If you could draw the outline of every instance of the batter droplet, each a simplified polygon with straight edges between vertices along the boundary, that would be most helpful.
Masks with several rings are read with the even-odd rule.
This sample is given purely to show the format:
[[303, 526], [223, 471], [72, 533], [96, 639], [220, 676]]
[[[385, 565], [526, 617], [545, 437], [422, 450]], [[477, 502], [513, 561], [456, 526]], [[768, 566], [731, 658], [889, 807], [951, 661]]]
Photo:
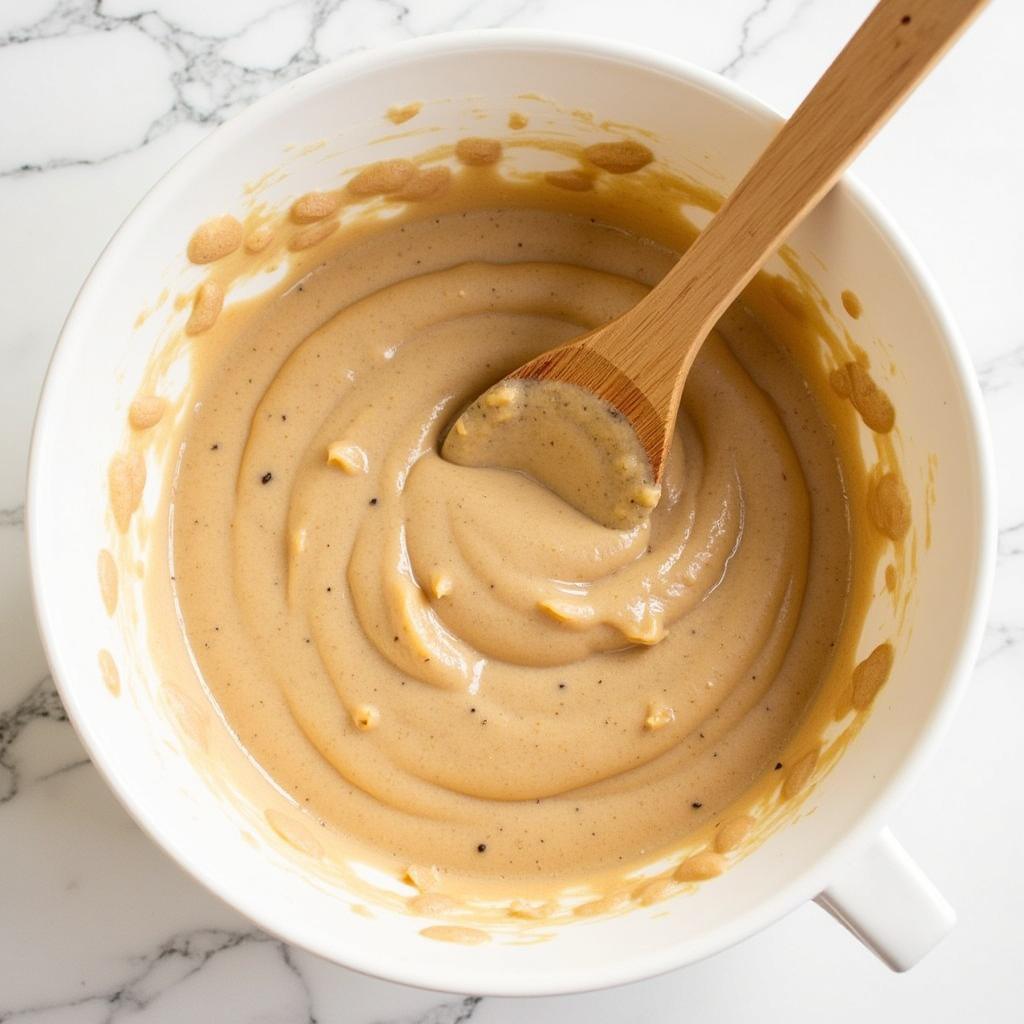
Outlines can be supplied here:
[[409, 909], [416, 914], [429, 917], [438, 917], [446, 915], [459, 908], [461, 904], [458, 900], [440, 893], [426, 893], [411, 898], [408, 902]]
[[230, 214], [206, 221], [195, 232], [189, 242], [187, 253], [189, 260], [193, 263], [202, 265], [214, 262], [236, 251], [241, 246], [243, 231], [241, 223]]
[[263, 225], [254, 229], [245, 241], [245, 249], [250, 253], [255, 254], [261, 252], [269, 245], [273, 238], [274, 234], [273, 229], [268, 225]]
[[788, 800], [800, 793], [808, 784], [816, 766], [819, 754], [818, 750], [814, 749], [797, 760], [790, 771], [782, 787], [781, 800]]
[[465, 945], [481, 945], [490, 941], [490, 935], [478, 929], [457, 926], [437, 925], [422, 929], [419, 934], [428, 939]]
[[748, 815], [743, 815], [724, 822], [717, 831], [715, 838], [715, 848], [718, 853], [729, 853], [739, 847], [751, 831], [755, 823], [754, 818]]
[[853, 292], [849, 290], [844, 290], [841, 294], [841, 301], [845, 310], [850, 317], [855, 320], [859, 319], [862, 314], [863, 309], [862, 304], [858, 296]]
[[193, 309], [185, 328], [187, 334], [194, 335], [202, 333], [210, 329], [216, 322], [222, 310], [225, 295], [223, 287], [217, 281], [208, 281], [200, 285], [194, 300]]
[[482, 166], [494, 164], [502, 157], [502, 145], [498, 140], [486, 138], [468, 137], [459, 140], [456, 144], [455, 151], [457, 158], [464, 164], [470, 166]]
[[103, 649], [98, 652], [98, 661], [102, 678], [107, 689], [115, 697], [119, 696], [121, 688], [120, 676], [115, 662], [109, 651]]
[[358, 173], [348, 182], [347, 189], [353, 195], [364, 197], [394, 193], [403, 188], [416, 173], [416, 167], [411, 161], [403, 159], [394, 159], [371, 164]]
[[890, 643], [886, 642], [877, 646], [854, 670], [852, 705], [858, 711], [866, 710], [871, 704], [875, 697], [890, 675], [894, 660], [894, 650]]
[[386, 116], [393, 124], [398, 125], [405, 123], [415, 117], [422, 109], [422, 102], [413, 102], [403, 106], [393, 106], [388, 109]]
[[677, 885], [672, 878], [657, 878], [640, 887], [635, 894], [635, 901], [644, 907], [660, 901], [676, 892]]
[[309, 192], [302, 196], [294, 202], [291, 208], [291, 218], [298, 224], [309, 224], [323, 219], [331, 215], [338, 209], [339, 199], [335, 194], [327, 192]]
[[895, 420], [895, 410], [889, 397], [873, 380], [867, 369], [855, 362], [849, 362], [830, 374], [830, 382], [834, 390], [841, 396], [849, 399], [868, 428], [878, 433], [887, 433], [892, 430]]
[[581, 192], [593, 189], [595, 180], [594, 174], [578, 169], [563, 170], [547, 172], [544, 177], [546, 182], [555, 187], [568, 191]]
[[871, 520], [880, 531], [894, 541], [900, 541], [907, 535], [911, 522], [910, 496], [902, 479], [896, 473], [886, 473], [876, 480], [870, 490], [868, 500], [868, 510]]
[[442, 165], [417, 170], [415, 174], [403, 187], [393, 194], [392, 198], [399, 201], [416, 202], [436, 198], [442, 195], [448, 190], [451, 179], [451, 172], [449, 167]]
[[116, 565], [110, 552], [106, 548], [99, 551], [97, 567], [100, 591], [104, 606], [109, 617], [113, 615], [116, 609], [118, 598], [118, 581]]
[[128, 451], [114, 456], [108, 470], [108, 483], [110, 506], [118, 530], [123, 533], [127, 531], [132, 515], [139, 506], [144, 489], [146, 478], [145, 462], [140, 452]]
[[137, 431], [143, 431], [156, 425], [161, 419], [166, 411], [167, 401], [159, 396], [145, 395], [136, 398], [130, 405], [128, 417], [130, 426]]
[[693, 855], [680, 863], [674, 874], [675, 880], [681, 882], [704, 881], [721, 875], [728, 866], [728, 862], [721, 854], [707, 851]]
[[631, 173], [641, 169], [651, 162], [654, 158], [652, 151], [646, 146], [633, 140], [624, 140], [616, 142], [594, 144], [584, 150], [585, 155], [591, 163], [613, 174]]

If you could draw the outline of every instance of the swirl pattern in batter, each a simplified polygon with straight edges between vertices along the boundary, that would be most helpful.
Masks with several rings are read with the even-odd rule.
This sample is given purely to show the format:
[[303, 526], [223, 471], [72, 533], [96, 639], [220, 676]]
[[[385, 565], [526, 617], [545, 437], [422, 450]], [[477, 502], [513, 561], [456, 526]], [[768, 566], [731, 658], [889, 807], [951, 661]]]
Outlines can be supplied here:
[[524, 475], [452, 465], [438, 455], [438, 438], [459, 408], [518, 364], [626, 310], [671, 266], [671, 252], [593, 219], [526, 204], [387, 221], [347, 244], [297, 286], [269, 300], [205, 364], [173, 491], [174, 579], [180, 612], [199, 670], [241, 742], [274, 779], [323, 822], [400, 864], [429, 864], [526, 893], [532, 882], [566, 883], [648, 859], [721, 814], [775, 762], [828, 671], [846, 613], [851, 567], [851, 525], [834, 434], [786, 345], [739, 304], [724, 318], [690, 372], [661, 501], [648, 523], [622, 532], [596, 525]]

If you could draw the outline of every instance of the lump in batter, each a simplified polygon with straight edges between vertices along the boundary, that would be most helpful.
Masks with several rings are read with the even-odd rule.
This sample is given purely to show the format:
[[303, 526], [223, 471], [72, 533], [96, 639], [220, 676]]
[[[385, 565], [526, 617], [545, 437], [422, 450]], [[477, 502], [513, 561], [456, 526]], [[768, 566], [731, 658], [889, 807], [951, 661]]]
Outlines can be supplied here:
[[341, 441], [333, 443], [328, 449], [327, 460], [329, 464], [337, 466], [345, 473], [351, 476], [367, 473], [369, 468], [369, 459], [364, 449], [357, 444]]
[[353, 712], [352, 717], [356, 728], [363, 732], [367, 732], [377, 728], [380, 723], [381, 716], [379, 708], [371, 704], [360, 704]]

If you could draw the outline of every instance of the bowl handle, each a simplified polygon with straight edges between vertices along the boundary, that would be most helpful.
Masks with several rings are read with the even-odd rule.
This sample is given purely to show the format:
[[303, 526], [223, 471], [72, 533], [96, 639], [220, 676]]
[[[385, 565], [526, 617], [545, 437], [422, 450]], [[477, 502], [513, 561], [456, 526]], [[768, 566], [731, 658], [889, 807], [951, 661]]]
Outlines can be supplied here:
[[955, 911], [888, 829], [884, 829], [869, 847], [830, 885], [817, 896], [815, 901], [837, 920], [893, 970], [904, 971], [912, 967], [949, 933], [956, 921]]

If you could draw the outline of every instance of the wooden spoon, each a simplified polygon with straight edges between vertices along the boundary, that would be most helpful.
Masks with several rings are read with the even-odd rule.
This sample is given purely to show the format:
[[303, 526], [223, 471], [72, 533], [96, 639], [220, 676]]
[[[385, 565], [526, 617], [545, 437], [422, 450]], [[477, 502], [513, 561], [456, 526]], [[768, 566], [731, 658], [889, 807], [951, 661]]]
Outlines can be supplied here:
[[[729, 305], [791, 231], [822, 198], [850, 162], [983, 6], [985, 0], [882, 0], [677, 264], [635, 307], [610, 322], [521, 366], [470, 406], [444, 440], [443, 456], [460, 464], [501, 466], [527, 471], [598, 522], [614, 527], [634, 526], [658, 502], [659, 487], [687, 374], [704, 340]], [[601, 399], [601, 403], [564, 400], [571, 391], [552, 391], [538, 404], [539, 392], [531, 399], [545, 414], [531, 416], [529, 434], [495, 430], [496, 423], [527, 422], [507, 407], [522, 404], [523, 389], [517, 382], [571, 385]], [[613, 415], [588, 438], [602, 449], [588, 457], [582, 413], [599, 409]], [[619, 456], [621, 488], [612, 482], [616, 475], [589, 479], [612, 459], [622, 439], [616, 432], [615, 419], [629, 436]], [[639, 455], [637, 472], [630, 472], [629, 442]], [[564, 407], [569, 418], [554, 413]]]

